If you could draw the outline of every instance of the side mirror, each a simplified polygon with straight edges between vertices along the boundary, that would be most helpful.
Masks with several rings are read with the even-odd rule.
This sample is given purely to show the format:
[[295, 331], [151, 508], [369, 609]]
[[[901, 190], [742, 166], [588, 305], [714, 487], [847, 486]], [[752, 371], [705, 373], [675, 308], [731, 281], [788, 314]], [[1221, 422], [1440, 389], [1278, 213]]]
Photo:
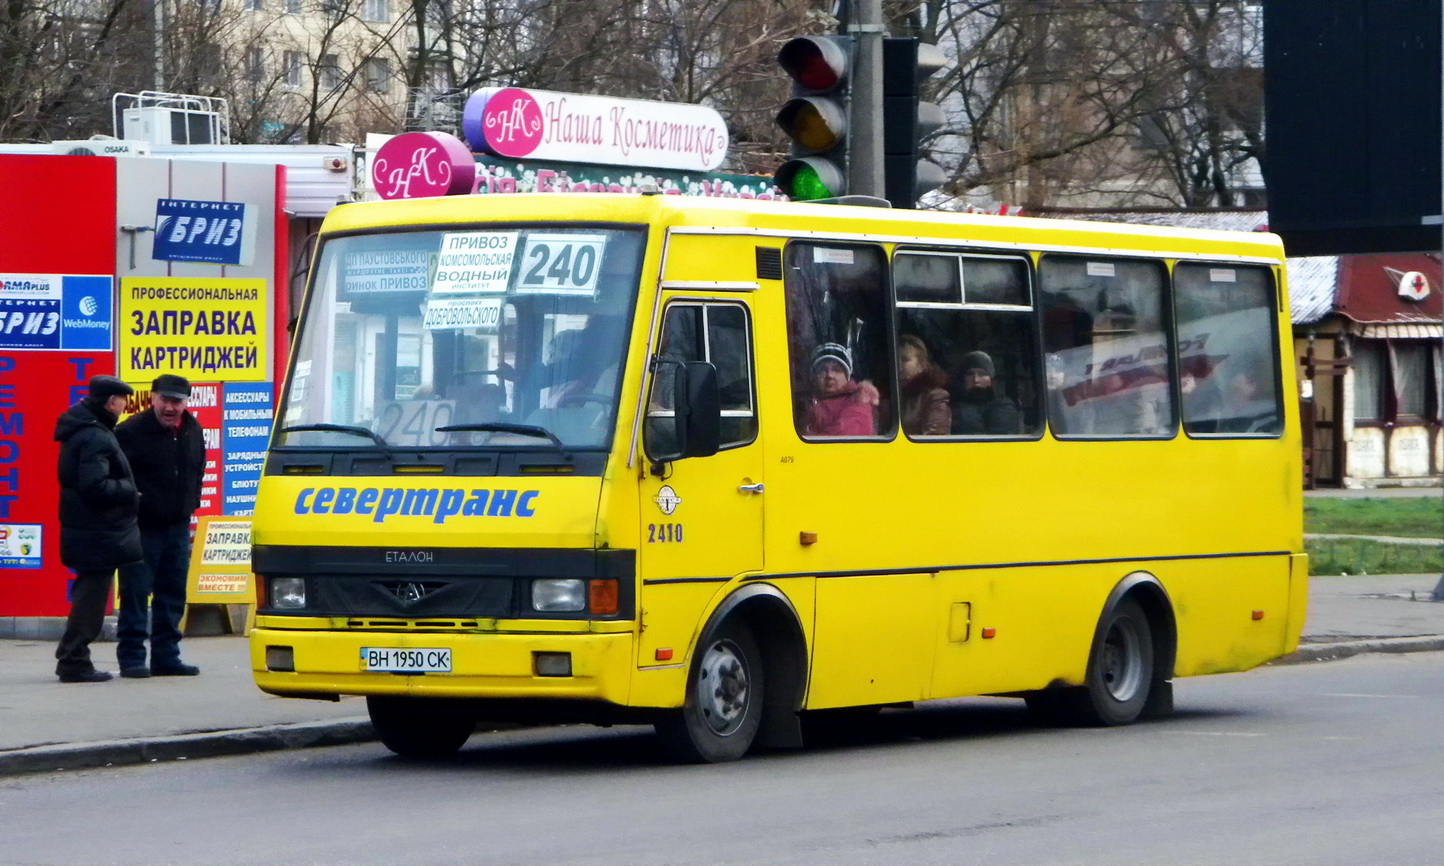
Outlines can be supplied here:
[[675, 416], [678, 453], [678, 458], [711, 456], [719, 451], [721, 412], [720, 392], [715, 365], [705, 362], [688, 362], [680, 366], [675, 381]]

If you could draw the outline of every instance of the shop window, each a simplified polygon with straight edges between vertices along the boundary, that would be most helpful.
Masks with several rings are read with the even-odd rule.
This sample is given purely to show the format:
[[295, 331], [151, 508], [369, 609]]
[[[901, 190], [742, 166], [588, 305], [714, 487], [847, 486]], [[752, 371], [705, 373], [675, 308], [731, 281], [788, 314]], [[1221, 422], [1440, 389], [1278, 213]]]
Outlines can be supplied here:
[[1380, 344], [1370, 342], [1356, 341], [1353, 347], [1351, 368], [1353, 383], [1353, 417], [1355, 421], [1368, 422], [1378, 422], [1384, 419], [1384, 390], [1382, 383], [1384, 369]]
[[1398, 417], [1423, 418], [1428, 416], [1428, 386], [1430, 359], [1429, 347], [1421, 342], [1397, 342], [1392, 345], [1393, 353], [1394, 388], [1398, 407]]
[[851, 438], [890, 435], [893, 426], [891, 357], [888, 348], [887, 269], [885, 253], [879, 246], [793, 241], [785, 250], [785, 290], [794, 417], [797, 432], [805, 439]]
[[1061, 437], [1170, 437], [1176, 425], [1170, 385], [1164, 266], [1159, 261], [1056, 255], [1043, 256], [1039, 266], [1039, 293], [1046, 363], [1048, 418], [1054, 434]]
[[1226, 434], [1279, 434], [1282, 429], [1278, 357], [1274, 313], [1274, 283], [1266, 268], [1181, 262], [1174, 269], [1179, 382], [1184, 428], [1191, 435]]

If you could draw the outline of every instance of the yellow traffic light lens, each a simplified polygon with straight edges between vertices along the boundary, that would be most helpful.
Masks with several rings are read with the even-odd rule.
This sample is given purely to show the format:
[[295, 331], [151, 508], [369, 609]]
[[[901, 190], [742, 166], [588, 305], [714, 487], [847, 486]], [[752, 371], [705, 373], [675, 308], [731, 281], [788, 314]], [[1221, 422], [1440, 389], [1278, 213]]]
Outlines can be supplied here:
[[778, 112], [776, 122], [793, 141], [796, 147], [795, 152], [814, 153], [830, 150], [839, 144], [845, 135], [846, 115], [838, 102], [829, 99], [804, 97], [791, 100]]
[[830, 149], [839, 141], [839, 133], [831, 128], [813, 104], [808, 104], [795, 117], [792, 137], [803, 147], [811, 151], [818, 152]]

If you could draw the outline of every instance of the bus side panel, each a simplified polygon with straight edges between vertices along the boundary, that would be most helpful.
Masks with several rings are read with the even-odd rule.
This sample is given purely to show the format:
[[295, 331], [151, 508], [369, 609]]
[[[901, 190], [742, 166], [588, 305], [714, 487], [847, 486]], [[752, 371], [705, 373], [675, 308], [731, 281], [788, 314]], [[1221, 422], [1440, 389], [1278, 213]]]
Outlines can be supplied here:
[[1178, 643], [1175, 673], [1179, 677], [1247, 670], [1287, 653], [1295, 606], [1303, 604], [1292, 597], [1290, 556], [1281, 555], [1164, 563], [1157, 572], [1173, 604], [1178, 626]]
[[[704, 614], [711, 609], [723, 585], [716, 583], [680, 583], [644, 584], [640, 600], [641, 636], [639, 640], [636, 663], [639, 668], [684, 664], [689, 658], [705, 619]], [[665, 705], [680, 705], [669, 700]]]
[[[723, 589], [714, 584], [663, 584], [643, 587], [640, 650], [630, 695], [630, 706], [673, 708], [682, 707], [689, 672], [702, 631], [718, 606], [743, 584], [734, 582]], [[795, 577], [770, 584], [783, 591], [797, 616], [806, 646], [813, 646], [815, 579]], [[670, 661], [656, 660], [656, 651], [663, 648], [673, 649]], [[805, 667], [811, 659], [802, 659]]]
[[932, 661], [934, 636], [920, 624], [933, 622], [937, 602], [936, 579], [931, 573], [914, 574], [843, 576], [818, 579], [816, 593], [816, 624], [807, 708], [816, 709], [913, 701], [927, 698]]
[[947, 572], [940, 574], [936, 660], [929, 697], [942, 698], [1043, 688], [1059, 682], [1082, 684], [1097, 616], [1119, 575], [1116, 565], [1092, 566], [1013, 568], [983, 571]]

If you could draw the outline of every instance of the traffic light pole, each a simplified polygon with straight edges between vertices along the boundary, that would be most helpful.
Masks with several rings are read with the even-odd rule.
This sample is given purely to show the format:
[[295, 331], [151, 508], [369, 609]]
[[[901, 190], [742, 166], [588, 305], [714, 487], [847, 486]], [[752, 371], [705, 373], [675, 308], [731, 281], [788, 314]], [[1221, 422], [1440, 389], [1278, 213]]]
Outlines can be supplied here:
[[884, 26], [881, 0], [850, 0], [850, 13], [847, 17], [846, 34], [854, 37], [856, 74], [853, 80], [848, 125], [848, 194], [885, 198], [883, 163], [883, 90], [882, 83]]

